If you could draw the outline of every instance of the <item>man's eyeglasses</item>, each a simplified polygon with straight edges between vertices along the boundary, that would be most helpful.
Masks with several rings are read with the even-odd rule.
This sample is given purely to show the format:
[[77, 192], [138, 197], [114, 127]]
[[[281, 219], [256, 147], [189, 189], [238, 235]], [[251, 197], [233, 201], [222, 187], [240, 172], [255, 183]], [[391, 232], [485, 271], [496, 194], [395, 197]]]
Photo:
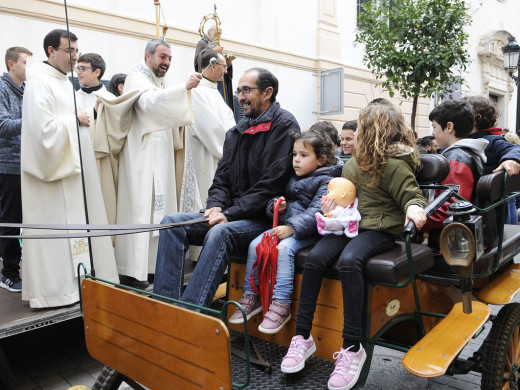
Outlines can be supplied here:
[[223, 66], [224, 70], [227, 70], [228, 69], [228, 65], [226, 64], [217, 63], [214, 65], [218, 65]]
[[237, 96], [237, 97], [242, 93], [245, 95], [243, 96], [247, 96], [250, 94], [251, 90], [260, 89], [262, 88], [256, 87], [248, 87], [246, 86], [241, 89], [239, 87], [235, 92], [235, 96]]
[[77, 73], [81, 72], [81, 73], [85, 71], [87, 69], [91, 69], [92, 71], [98, 68], [94, 67], [89, 67], [81, 66], [77, 66], [75, 69]]
[[69, 54], [80, 56], [81, 56], [81, 54], [78, 49], [68, 48], [66, 48], [68, 49], [59, 47], [55, 49], [57, 50], [61, 50]]

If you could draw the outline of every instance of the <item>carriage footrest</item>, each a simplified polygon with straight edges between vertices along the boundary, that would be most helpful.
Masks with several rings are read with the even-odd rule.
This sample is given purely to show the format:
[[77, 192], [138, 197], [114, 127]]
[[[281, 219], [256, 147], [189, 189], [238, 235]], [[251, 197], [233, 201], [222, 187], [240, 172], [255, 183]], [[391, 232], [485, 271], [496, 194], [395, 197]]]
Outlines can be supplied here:
[[471, 314], [464, 314], [461, 302], [455, 304], [447, 316], [443, 319], [427, 334], [407, 352], [402, 361], [403, 366], [409, 371], [415, 375], [428, 378], [444, 375], [451, 363], [477, 331], [482, 327], [489, 317], [491, 310], [486, 304], [479, 302], [473, 300], [472, 305], [473, 310]]
[[512, 264], [508, 269], [482, 289], [477, 296], [478, 299], [489, 304], [501, 305], [510, 303], [515, 295], [520, 289], [520, 264]]
[[227, 284], [228, 283], [221, 283], [217, 289], [217, 290], [213, 299], [213, 302], [217, 301], [216, 300], [224, 298], [226, 296]]

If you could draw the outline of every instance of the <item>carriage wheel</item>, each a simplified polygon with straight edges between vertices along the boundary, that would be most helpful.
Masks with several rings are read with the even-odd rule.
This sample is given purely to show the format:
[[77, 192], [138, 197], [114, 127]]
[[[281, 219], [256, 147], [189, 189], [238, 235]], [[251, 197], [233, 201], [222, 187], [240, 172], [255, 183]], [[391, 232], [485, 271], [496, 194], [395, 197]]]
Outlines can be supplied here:
[[520, 369], [520, 303], [506, 304], [499, 312], [494, 322], [492, 328], [485, 342], [487, 343], [483, 366], [481, 388], [486, 390], [497, 389], [519, 389]]
[[107, 365], [105, 365], [102, 370], [98, 377], [96, 382], [92, 388], [92, 390], [117, 390], [123, 382], [125, 380], [125, 376], [113, 369]]

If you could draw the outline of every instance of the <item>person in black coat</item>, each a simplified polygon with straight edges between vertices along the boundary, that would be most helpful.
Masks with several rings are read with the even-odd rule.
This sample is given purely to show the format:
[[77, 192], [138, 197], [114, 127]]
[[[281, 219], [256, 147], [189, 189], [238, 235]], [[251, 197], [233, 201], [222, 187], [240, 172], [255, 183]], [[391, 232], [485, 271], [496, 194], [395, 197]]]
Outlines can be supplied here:
[[[486, 98], [478, 96], [473, 96], [462, 99], [471, 105], [473, 109], [475, 117], [475, 126], [468, 138], [483, 138], [488, 141], [488, 145], [485, 150], [487, 161], [484, 166], [484, 175], [504, 170], [510, 175], [517, 175], [520, 171], [520, 147], [507, 141], [502, 135], [502, 129], [495, 127], [499, 114], [495, 104], [490, 100]], [[516, 211], [516, 201], [512, 198], [508, 203], [507, 217], [505, 223], [516, 225], [518, 224], [518, 215]]]
[[[294, 141], [290, 134], [300, 132], [299, 126], [293, 115], [280, 107], [276, 100], [278, 81], [270, 71], [260, 68], [251, 68], [240, 78], [237, 91], [239, 101], [243, 108], [245, 118], [227, 132], [223, 148], [223, 155], [217, 166], [212, 186], [208, 192], [207, 204], [204, 213], [178, 213], [166, 215], [161, 223], [182, 222], [206, 216], [206, 222], [172, 228], [160, 232], [155, 275], [154, 293], [206, 307], [210, 305], [227, 267], [231, 253], [246, 252], [250, 241], [269, 228], [270, 222], [263, 212], [269, 200], [282, 193], [292, 174], [291, 161]], [[190, 245], [202, 245], [201, 254], [189, 283], [181, 297], [185, 256]]]
[[474, 96], [461, 99], [472, 106], [475, 117], [475, 125], [473, 131], [467, 138], [483, 138], [488, 141], [488, 145], [485, 150], [487, 161], [484, 166], [484, 174], [505, 170], [510, 175], [518, 174], [520, 171], [520, 147], [510, 143], [502, 136], [502, 129], [495, 127], [499, 114], [497, 109], [493, 102], [486, 98], [478, 96]]

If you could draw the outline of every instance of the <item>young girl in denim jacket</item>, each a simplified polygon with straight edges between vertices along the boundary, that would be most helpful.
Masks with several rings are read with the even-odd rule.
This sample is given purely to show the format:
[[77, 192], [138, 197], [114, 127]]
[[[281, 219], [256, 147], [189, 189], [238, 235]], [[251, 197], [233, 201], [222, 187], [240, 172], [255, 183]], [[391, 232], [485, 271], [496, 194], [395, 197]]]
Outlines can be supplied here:
[[[368, 258], [393, 248], [395, 239], [401, 236], [405, 223], [412, 220], [420, 229], [427, 219], [423, 209], [426, 204], [416, 180], [415, 175], [419, 163], [412, 131], [406, 124], [400, 110], [387, 101], [370, 104], [360, 112], [357, 131], [357, 144], [351, 159], [345, 163], [342, 175], [355, 184], [361, 218], [358, 235], [352, 238], [342, 235], [326, 235], [313, 248], [307, 257], [302, 278], [300, 296], [296, 322], [296, 335], [292, 340], [288, 351], [281, 364], [281, 370], [286, 373], [295, 373], [304, 368], [306, 359], [317, 349], [310, 333], [318, 296], [324, 272], [338, 260], [338, 269], [342, 287], [344, 323], [342, 348], [332, 356], [336, 359], [335, 368], [328, 381], [328, 389], [333, 390], [348, 390], [356, 384], [367, 356], [360, 342], [362, 333], [361, 320], [364, 295], [363, 265]], [[335, 207], [334, 199], [328, 199], [322, 204], [321, 211], [326, 214]]]
[[[276, 234], [280, 240], [278, 247], [278, 259], [277, 272], [272, 301], [266, 314], [258, 329], [263, 333], [272, 334], [278, 332], [291, 318], [290, 308], [293, 289], [294, 265], [294, 257], [299, 250], [314, 245], [319, 239], [316, 224], [315, 213], [321, 209], [321, 197], [326, 194], [328, 182], [333, 178], [340, 175], [343, 164], [336, 155], [335, 148], [329, 136], [317, 130], [310, 130], [296, 137], [293, 150], [293, 162], [294, 174], [288, 182], [285, 192], [285, 199], [280, 206], [280, 225], [268, 231]], [[239, 302], [245, 310], [248, 320], [256, 314], [262, 312], [262, 307], [259, 296], [254, 293], [250, 284], [250, 276], [253, 265], [257, 259], [256, 247], [262, 239], [263, 234], [252, 241], [249, 247], [245, 276], [244, 293]], [[228, 321], [233, 324], [243, 323], [243, 315], [237, 308]], [[267, 216], [273, 217], [274, 198], [267, 206]], [[257, 286], [256, 274], [254, 279]]]

